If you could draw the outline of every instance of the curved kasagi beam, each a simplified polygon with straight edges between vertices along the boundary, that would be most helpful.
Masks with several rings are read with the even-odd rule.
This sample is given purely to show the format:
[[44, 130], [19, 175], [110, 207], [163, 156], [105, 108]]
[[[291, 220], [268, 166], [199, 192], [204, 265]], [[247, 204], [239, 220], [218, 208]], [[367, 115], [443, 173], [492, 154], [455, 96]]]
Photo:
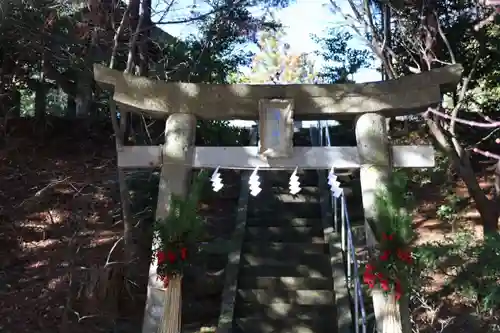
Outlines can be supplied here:
[[351, 118], [364, 113], [379, 112], [387, 116], [399, 116], [423, 112], [430, 106], [439, 105], [442, 93], [454, 89], [462, 74], [464, 68], [458, 64], [443, 67], [426, 72], [402, 77], [398, 79], [378, 82], [345, 84], [302, 84], [280, 85], [220, 84], [166, 82], [131, 75], [99, 65], [94, 65], [94, 77], [101, 85], [114, 88], [114, 100], [131, 111], [143, 111], [155, 116], [163, 117], [174, 112], [192, 113], [201, 118], [218, 120], [225, 119], [257, 120], [259, 116], [259, 100], [286, 98], [294, 100], [294, 120]]

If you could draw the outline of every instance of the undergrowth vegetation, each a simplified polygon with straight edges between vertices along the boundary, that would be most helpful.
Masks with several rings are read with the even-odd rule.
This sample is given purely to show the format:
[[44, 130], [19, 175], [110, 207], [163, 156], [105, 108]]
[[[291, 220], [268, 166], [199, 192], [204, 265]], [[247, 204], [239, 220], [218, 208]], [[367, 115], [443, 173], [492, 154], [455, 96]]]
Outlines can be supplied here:
[[[416, 222], [415, 218], [423, 208], [422, 195], [417, 189], [422, 188], [420, 192], [435, 191], [430, 212], [442, 229], [430, 229], [429, 234], [435, 233], [434, 237], [417, 235], [413, 248], [414, 264], [409, 282], [410, 294], [410, 304], [414, 333], [436, 333], [457, 331], [464, 332], [481, 332], [496, 333], [500, 332], [500, 235], [478, 236], [473, 223], [464, 217], [466, 211], [471, 208], [468, 196], [458, 195], [454, 175], [449, 169], [447, 159], [438, 153], [436, 167], [421, 171], [395, 170], [397, 181], [409, 186], [389, 187], [394, 191], [392, 203], [414, 215], [413, 229], [421, 229], [422, 225]], [[369, 313], [373, 311], [370, 296], [365, 293], [365, 306]], [[430, 183], [439, 176], [442, 187], [436, 188]], [[374, 325], [372, 313], [369, 317], [370, 326]]]
[[423, 280], [430, 275], [438, 273], [446, 277], [443, 288], [437, 295], [454, 294], [459, 295], [461, 301], [477, 310], [479, 314], [490, 316], [500, 309], [500, 236], [490, 236], [481, 241], [468, 231], [464, 230], [447, 236], [441, 241], [430, 242], [416, 248], [416, 254], [420, 263]]
[[[500, 318], [500, 235], [488, 235], [483, 238], [478, 236], [474, 227], [464, 216], [469, 206], [469, 198], [456, 194], [456, 181], [452, 181], [455, 175], [449, 170], [447, 158], [438, 153], [436, 167], [420, 172], [406, 172], [413, 184], [425, 184], [427, 178], [431, 183], [438, 177], [443, 185], [439, 188], [434, 206], [437, 222], [445, 226], [449, 224], [449, 228], [445, 227], [444, 235], [435, 235], [436, 240], [429, 240], [414, 247], [416, 269], [411, 301], [415, 332], [449, 332], [457, 328], [469, 331], [500, 332], [498, 322]], [[429, 233], [440, 233], [444, 231], [433, 230]]]

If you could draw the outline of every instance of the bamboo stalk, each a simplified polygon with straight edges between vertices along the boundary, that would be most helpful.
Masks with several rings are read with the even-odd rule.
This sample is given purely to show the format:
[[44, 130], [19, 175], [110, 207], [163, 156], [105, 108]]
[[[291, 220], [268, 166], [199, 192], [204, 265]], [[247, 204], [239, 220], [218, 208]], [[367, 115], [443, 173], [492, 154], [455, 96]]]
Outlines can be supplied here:
[[181, 329], [181, 311], [182, 301], [181, 288], [182, 276], [173, 276], [169, 281], [168, 287], [165, 289], [164, 300], [163, 315], [161, 323], [159, 327], [158, 333], [180, 333]]
[[386, 295], [386, 301], [383, 313], [383, 333], [398, 333], [402, 332], [402, 326], [399, 309], [399, 305], [395, 298], [394, 293], [392, 292]]

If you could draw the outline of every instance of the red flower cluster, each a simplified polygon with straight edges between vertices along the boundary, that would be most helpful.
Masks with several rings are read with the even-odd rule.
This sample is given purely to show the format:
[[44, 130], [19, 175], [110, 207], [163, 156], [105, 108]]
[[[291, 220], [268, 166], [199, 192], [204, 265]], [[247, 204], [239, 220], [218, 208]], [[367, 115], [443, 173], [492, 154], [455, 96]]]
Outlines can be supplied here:
[[187, 248], [184, 247], [180, 248], [178, 256], [174, 251], [169, 250], [165, 253], [164, 251], [158, 251], [156, 255], [157, 255], [158, 266], [159, 265], [164, 264], [167, 259], [170, 264], [176, 263], [175, 262], [178, 258], [182, 260], [183, 262], [187, 257]]
[[398, 258], [399, 259], [409, 265], [411, 265], [413, 262], [412, 256], [410, 251], [401, 249], [397, 249], [396, 253]]
[[[396, 299], [399, 300], [402, 294], [402, 288], [400, 280], [397, 278], [389, 279], [389, 277], [385, 276], [380, 272], [377, 272], [373, 264], [367, 264], [363, 277], [364, 283], [368, 285], [370, 289], [375, 287], [375, 283], [380, 283], [381, 288], [385, 291], [390, 291], [393, 285]], [[410, 250], [399, 248], [395, 249], [384, 249], [378, 259], [383, 262], [387, 262], [392, 258], [399, 260], [408, 265], [412, 265], [413, 261]], [[394, 240], [394, 235], [390, 234], [388, 235], [384, 233], [382, 236], [382, 244], [390, 242]], [[391, 280], [393, 280], [391, 284]]]
[[[366, 269], [363, 275], [363, 279], [364, 283], [368, 285], [370, 289], [374, 288], [377, 281], [377, 279], [380, 284], [381, 288], [385, 291], [390, 291], [391, 287], [389, 279], [385, 277], [382, 273], [374, 271], [373, 265], [367, 263]], [[402, 294], [402, 287], [400, 282], [397, 278], [394, 283], [394, 287], [395, 295], [396, 300], [399, 300]]]
[[382, 240], [385, 241], [392, 241], [394, 239], [394, 235], [392, 234], [386, 235], [388, 234], [384, 233], [382, 235]]
[[[400, 260], [409, 265], [411, 265], [413, 262], [412, 256], [410, 251], [401, 249], [397, 249], [396, 252], [396, 257]], [[394, 253], [390, 250], [384, 250], [380, 256], [379, 259], [382, 261], [388, 261]]]
[[[178, 253], [175, 252], [171, 250], [169, 250], [165, 253], [166, 252], [160, 250], [156, 254], [157, 259], [157, 263], [159, 266], [164, 264], [168, 262], [170, 264], [175, 264], [179, 258], [181, 261], [185, 261], [187, 257], [187, 247], [183, 247], [179, 249]], [[162, 276], [158, 273], [157, 278], [158, 280], [162, 280], [165, 288], [168, 286], [169, 282], [169, 277], [167, 276]]]
[[[405, 249], [399, 248], [398, 247], [395, 252], [397, 258], [410, 266], [413, 262], [411, 252]], [[387, 249], [383, 251], [379, 258], [382, 261], [387, 261], [390, 259], [394, 252], [388, 249]], [[382, 233], [382, 241], [385, 242], [389, 241], [393, 241], [394, 237], [392, 234], [388, 235], [384, 233], [383, 235]]]

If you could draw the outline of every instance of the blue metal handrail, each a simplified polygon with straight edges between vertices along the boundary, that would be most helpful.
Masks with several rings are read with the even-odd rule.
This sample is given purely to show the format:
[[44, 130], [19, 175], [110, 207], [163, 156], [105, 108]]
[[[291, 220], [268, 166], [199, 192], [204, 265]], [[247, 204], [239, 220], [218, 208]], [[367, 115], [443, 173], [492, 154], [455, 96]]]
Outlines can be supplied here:
[[[353, 296], [354, 300], [354, 323], [355, 333], [359, 333], [361, 328], [361, 333], [366, 333], [367, 329], [367, 318], [364, 304], [364, 300], [360, 278], [358, 261], [354, 244], [350, 220], [347, 208], [347, 198], [344, 193], [338, 198], [331, 194], [330, 197], [330, 202], [333, 210], [334, 230], [341, 233], [341, 238], [342, 248], [347, 261], [347, 285], [354, 290]], [[319, 141], [321, 146], [331, 147], [331, 142], [328, 124], [319, 120], [317, 125], [319, 132]], [[340, 213], [338, 208], [340, 200]], [[340, 220], [341, 225], [339, 225], [339, 216]]]

